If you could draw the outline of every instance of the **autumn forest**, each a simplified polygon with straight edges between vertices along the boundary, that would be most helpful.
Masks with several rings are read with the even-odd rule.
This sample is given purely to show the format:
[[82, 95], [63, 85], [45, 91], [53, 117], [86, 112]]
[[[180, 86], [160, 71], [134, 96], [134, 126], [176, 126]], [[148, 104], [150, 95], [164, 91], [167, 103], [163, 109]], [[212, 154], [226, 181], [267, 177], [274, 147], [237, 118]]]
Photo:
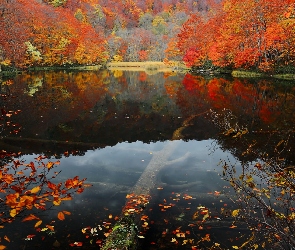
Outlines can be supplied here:
[[45, 0], [0, 0], [0, 249], [102, 249], [158, 250], [163, 249], [219, 250], [228, 249], [295, 249], [295, 157], [294, 153], [295, 143], [295, 0]]
[[0, 7], [0, 62], [3, 69], [7, 67], [26, 68], [34, 66], [102, 65], [111, 61], [184, 61], [188, 67], [196, 66], [242, 68], [252, 68], [269, 71], [282, 67], [294, 67], [295, 47], [295, 0], [282, 1], [274, 0], [248, 0], [244, 1], [228, 0], [221, 1], [207, 0], [198, 1], [194, 0], [181, 1], [171, 0], [122, 0], [118, 1], [90, 0], [3, 0]]

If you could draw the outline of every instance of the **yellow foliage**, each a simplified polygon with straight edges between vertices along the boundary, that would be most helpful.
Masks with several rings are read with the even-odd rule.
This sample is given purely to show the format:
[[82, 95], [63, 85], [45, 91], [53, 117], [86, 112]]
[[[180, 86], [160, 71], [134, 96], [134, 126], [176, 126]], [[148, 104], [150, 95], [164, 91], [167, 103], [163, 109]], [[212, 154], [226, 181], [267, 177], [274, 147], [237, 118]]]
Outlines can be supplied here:
[[160, 24], [165, 24], [166, 23], [164, 19], [160, 16], [156, 16], [153, 21], [152, 24], [154, 27], [159, 25]]
[[113, 58], [113, 62], [122, 62], [123, 60], [122, 56], [120, 55], [114, 55]]
[[7, 59], [2, 61], [1, 60], [0, 64], [5, 66], [9, 66], [11, 63], [11, 61]]
[[39, 192], [40, 188], [40, 186], [38, 186], [34, 187], [32, 190], [31, 188], [31, 193], [35, 193]]
[[239, 214], [240, 209], [237, 209], [232, 211], [232, 216], [235, 217]]
[[113, 74], [114, 74], [114, 77], [118, 78], [122, 76], [123, 75], [123, 71], [121, 70], [115, 70]]
[[81, 9], [77, 9], [77, 10], [74, 15], [76, 19], [77, 19], [81, 22], [83, 23], [87, 23], [87, 19], [85, 15], [82, 11]]

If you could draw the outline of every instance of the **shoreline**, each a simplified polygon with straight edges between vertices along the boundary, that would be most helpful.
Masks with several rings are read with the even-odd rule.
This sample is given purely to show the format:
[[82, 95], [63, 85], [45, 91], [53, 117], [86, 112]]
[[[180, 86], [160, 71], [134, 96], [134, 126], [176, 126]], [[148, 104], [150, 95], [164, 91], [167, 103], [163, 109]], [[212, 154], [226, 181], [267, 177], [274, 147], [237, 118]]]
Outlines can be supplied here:
[[151, 74], [159, 72], [178, 72], [189, 71], [190, 69], [185, 66], [182, 62], [171, 62], [170, 65], [160, 61], [146, 61], [144, 62], [111, 62], [106, 65], [107, 69], [110, 70], [136, 71], [144, 71], [149, 74], [150, 73]]
[[295, 74], [291, 73], [271, 73], [255, 71], [240, 69], [226, 70], [222, 69], [203, 69], [195, 70], [192, 68], [186, 67], [184, 63], [179, 61], [170, 61], [169, 63], [165, 63], [160, 61], [147, 61], [143, 62], [110, 62], [105, 65], [73, 66], [59, 66], [51, 67], [43, 66], [38, 66], [25, 69], [10, 68], [9, 70], [4, 70], [0, 71], [0, 80], [4, 77], [14, 77], [19, 74], [23, 72], [46, 71], [62, 70], [69, 71], [95, 71], [105, 69], [112, 71], [120, 70], [123, 71], [143, 71], [150, 75], [155, 74], [159, 72], [169, 72], [190, 73], [194, 75], [207, 75], [216, 76], [225, 74], [237, 78], [260, 78], [264, 77], [268, 78], [272, 78], [289, 81], [295, 81]]

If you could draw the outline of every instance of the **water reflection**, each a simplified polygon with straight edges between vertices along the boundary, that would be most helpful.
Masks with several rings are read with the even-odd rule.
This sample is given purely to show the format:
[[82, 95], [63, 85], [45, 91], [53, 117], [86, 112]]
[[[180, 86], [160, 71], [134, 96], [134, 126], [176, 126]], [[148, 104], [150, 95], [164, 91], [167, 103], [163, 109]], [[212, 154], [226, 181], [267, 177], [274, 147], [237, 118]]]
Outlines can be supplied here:
[[[173, 161], [187, 155], [182, 160], [171, 164], [159, 172], [157, 187], [164, 187], [163, 190], [154, 189], [150, 214], [157, 225], [147, 232], [142, 249], [172, 249], [176, 244], [161, 234], [168, 229], [167, 235], [180, 226], [193, 232], [191, 238], [205, 237], [206, 232], [188, 227], [197, 208], [201, 205], [209, 207], [213, 218], [220, 216], [220, 209], [226, 204], [230, 205], [230, 201], [225, 202], [225, 196], [213, 195], [227, 185], [216, 172], [221, 172], [218, 166], [221, 159], [227, 159], [239, 166], [256, 160], [263, 154], [274, 155], [274, 147], [282, 140], [286, 140], [286, 149], [279, 156], [290, 163], [295, 161], [292, 150], [294, 146], [294, 89], [292, 85], [266, 80], [247, 80], [203, 77], [170, 73], [149, 75], [144, 72], [100, 71], [98, 72], [47, 72], [27, 73], [21, 74], [4, 86], [10, 92], [1, 96], [1, 148], [12, 155], [20, 152], [20, 157], [29, 162], [40, 154], [60, 159], [61, 163], [57, 171], [62, 170], [56, 181], [62, 181], [74, 176], [86, 177], [93, 187], [57, 209], [73, 212], [66, 225], [57, 221], [58, 234], [31, 242], [21, 241], [32, 231], [32, 227], [19, 226], [15, 232], [15, 248], [19, 244], [26, 245], [28, 250], [36, 244], [40, 246], [48, 243], [51, 247], [56, 238], [66, 248], [72, 241], [83, 241], [89, 247], [91, 245], [80, 232], [83, 227], [93, 227], [108, 220], [109, 214], [119, 215], [125, 202], [125, 198], [137, 181], [156, 152], [160, 152], [172, 139], [179, 143], [169, 160]], [[216, 241], [226, 244], [221, 237], [239, 235], [238, 231], [228, 232], [228, 227], [217, 225], [215, 221], [209, 226], [215, 228], [210, 234]], [[247, 128], [249, 132], [241, 138], [226, 137], [221, 133], [237, 126], [242, 129]], [[177, 205], [168, 211], [166, 221], [156, 221], [163, 216], [158, 205], [165, 200]], [[44, 221], [56, 220], [56, 207], [44, 215]], [[255, 139], [255, 148], [262, 154], [243, 154]], [[188, 193], [195, 198], [191, 200], [182, 199]], [[155, 246], [151, 243], [158, 239]]]

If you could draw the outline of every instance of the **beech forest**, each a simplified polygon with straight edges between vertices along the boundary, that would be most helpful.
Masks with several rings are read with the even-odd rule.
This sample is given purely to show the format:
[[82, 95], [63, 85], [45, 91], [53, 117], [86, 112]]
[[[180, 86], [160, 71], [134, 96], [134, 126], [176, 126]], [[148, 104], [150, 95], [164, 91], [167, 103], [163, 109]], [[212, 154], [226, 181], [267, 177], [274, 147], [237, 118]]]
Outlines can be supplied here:
[[242, 68], [256, 68], [266, 71], [270, 71], [277, 67], [293, 67], [295, 52], [295, 0], [247, 0], [243, 1], [231, 0], [184, 0], [180, 1], [174, 0], [2, 0], [0, 6], [0, 64], [3, 68], [8, 67], [25, 68], [38, 66], [102, 65], [112, 61], [162, 61], [166, 62], [177, 61], [184, 61], [187, 66], [200, 66]]

